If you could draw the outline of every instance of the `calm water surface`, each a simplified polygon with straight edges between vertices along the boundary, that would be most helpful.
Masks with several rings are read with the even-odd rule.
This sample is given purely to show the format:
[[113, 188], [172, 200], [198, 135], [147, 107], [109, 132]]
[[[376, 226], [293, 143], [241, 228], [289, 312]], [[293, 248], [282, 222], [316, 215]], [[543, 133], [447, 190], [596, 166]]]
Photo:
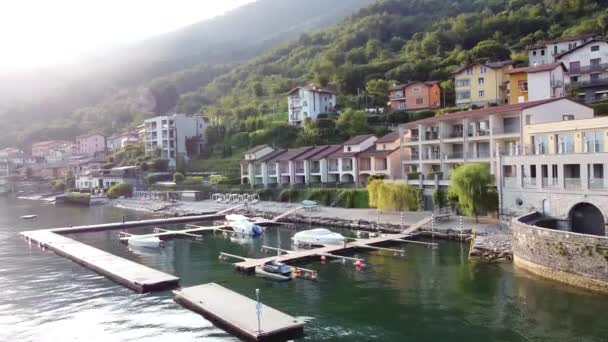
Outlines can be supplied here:
[[[457, 243], [442, 241], [439, 250], [430, 250], [420, 246], [407, 246], [407, 257], [403, 259], [370, 254], [364, 255], [369, 264], [360, 271], [339, 262], [325, 264], [311, 263], [307, 267], [319, 270], [320, 281], [316, 283], [302, 280], [288, 283], [277, 283], [237, 273], [229, 265], [218, 260], [219, 251], [251, 256], [258, 255], [261, 244], [289, 247], [292, 230], [269, 229], [263, 238], [254, 242], [232, 241], [219, 237], [208, 237], [205, 241], [173, 240], [160, 253], [132, 251], [117, 240], [117, 232], [77, 234], [72, 237], [102, 249], [180, 277], [182, 287], [216, 281], [233, 290], [252, 297], [256, 288], [260, 289], [265, 303], [292, 315], [311, 319], [306, 327], [306, 341], [323, 341], [608, 341], [608, 327], [604, 314], [608, 305], [608, 296], [587, 293], [535, 278], [514, 270], [510, 265], [481, 265], [466, 261], [466, 248]], [[137, 294], [53, 253], [28, 246], [16, 233], [26, 229], [118, 221], [124, 216], [138, 219], [142, 214], [107, 207], [91, 208], [57, 207], [37, 202], [0, 198], [0, 341], [235, 341], [233, 337], [216, 328], [203, 318], [175, 304], [171, 293]], [[33, 213], [40, 216], [32, 221], [20, 220], [19, 216]], [[145, 232], [150, 230], [138, 229], [133, 232]]]

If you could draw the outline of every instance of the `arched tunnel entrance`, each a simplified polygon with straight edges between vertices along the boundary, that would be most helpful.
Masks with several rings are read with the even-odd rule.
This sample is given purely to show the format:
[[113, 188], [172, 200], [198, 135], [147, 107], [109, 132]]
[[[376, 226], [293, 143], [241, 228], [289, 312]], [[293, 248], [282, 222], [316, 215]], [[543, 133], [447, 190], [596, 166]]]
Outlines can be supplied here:
[[577, 203], [571, 210], [569, 214], [572, 230], [572, 231], [577, 233], [594, 235], [599, 236], [606, 236], [605, 226], [605, 222], [603, 214], [597, 207], [589, 203]]

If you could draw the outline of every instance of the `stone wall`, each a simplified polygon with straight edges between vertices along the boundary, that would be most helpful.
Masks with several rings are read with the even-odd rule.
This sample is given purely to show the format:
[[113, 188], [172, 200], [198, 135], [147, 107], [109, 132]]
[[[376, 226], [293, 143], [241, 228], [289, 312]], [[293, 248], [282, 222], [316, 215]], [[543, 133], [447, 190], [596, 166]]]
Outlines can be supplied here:
[[572, 285], [608, 293], [608, 238], [547, 229], [533, 226], [524, 223], [540, 215], [536, 213], [527, 215], [514, 219], [512, 223], [513, 239], [512, 243], [515, 265], [543, 277], [552, 279]]

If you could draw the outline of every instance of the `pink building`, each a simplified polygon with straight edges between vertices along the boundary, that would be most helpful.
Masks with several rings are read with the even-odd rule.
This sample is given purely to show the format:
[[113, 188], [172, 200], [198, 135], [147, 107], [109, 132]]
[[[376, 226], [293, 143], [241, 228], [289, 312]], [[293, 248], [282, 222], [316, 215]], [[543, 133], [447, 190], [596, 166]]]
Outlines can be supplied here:
[[78, 154], [85, 155], [93, 155], [99, 152], [106, 152], [106, 141], [105, 136], [95, 133], [90, 133], [92, 134], [87, 134], [76, 137], [76, 143]]
[[32, 157], [40, 157], [44, 158], [50, 155], [51, 151], [73, 143], [66, 141], [50, 140], [52, 141], [45, 141], [32, 144]]
[[399, 132], [391, 132], [376, 140], [373, 145], [357, 155], [359, 168], [358, 166], [359, 183], [366, 184], [369, 176], [376, 175], [382, 175], [387, 179], [393, 180], [402, 178], [401, 165], [401, 155], [399, 150], [400, 146], [400, 137]]

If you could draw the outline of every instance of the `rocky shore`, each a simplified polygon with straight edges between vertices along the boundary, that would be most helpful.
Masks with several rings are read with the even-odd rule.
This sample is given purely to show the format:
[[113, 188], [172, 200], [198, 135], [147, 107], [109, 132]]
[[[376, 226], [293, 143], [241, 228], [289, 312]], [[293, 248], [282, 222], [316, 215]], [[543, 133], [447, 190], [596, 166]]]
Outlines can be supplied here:
[[509, 228], [497, 226], [492, 228], [487, 229], [479, 234], [474, 235], [472, 247], [469, 254], [470, 258], [480, 260], [486, 262], [511, 262], [513, 258], [512, 243], [512, 235]]

